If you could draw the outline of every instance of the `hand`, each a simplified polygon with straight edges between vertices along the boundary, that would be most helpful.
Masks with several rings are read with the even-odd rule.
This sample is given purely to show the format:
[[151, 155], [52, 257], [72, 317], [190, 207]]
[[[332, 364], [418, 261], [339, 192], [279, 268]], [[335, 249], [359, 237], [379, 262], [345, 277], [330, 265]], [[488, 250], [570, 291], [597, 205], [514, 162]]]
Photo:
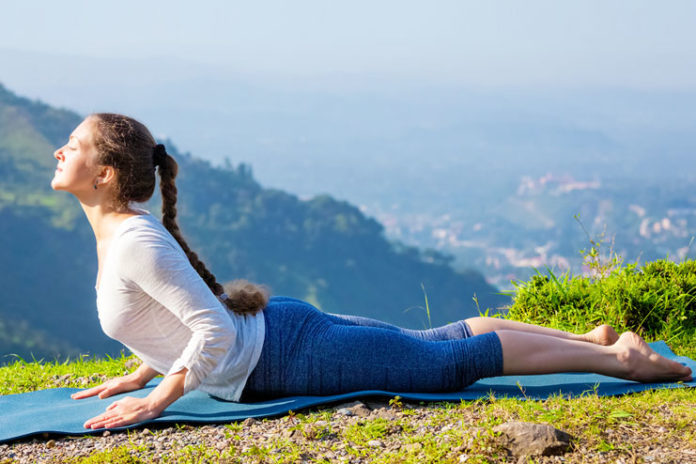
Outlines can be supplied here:
[[131, 374], [125, 376], [113, 378], [98, 386], [72, 394], [71, 398], [76, 400], [98, 395], [100, 399], [103, 399], [114, 395], [120, 393], [128, 392], [140, 389], [144, 387], [141, 381]]
[[161, 414], [160, 410], [154, 408], [148, 398], [144, 398], [124, 397], [108, 406], [105, 413], [90, 419], [84, 423], [84, 427], [88, 429], [111, 428], [119, 427], [140, 422], [157, 417]]
[[[172, 403], [183, 395], [185, 379], [188, 369], [184, 367], [181, 371], [166, 376], [150, 393], [146, 398], [125, 397], [116, 401], [107, 407], [106, 412], [85, 422], [84, 427], [93, 429], [105, 427], [110, 428], [124, 426], [157, 417]], [[126, 388], [132, 388], [136, 383], [138, 388], [142, 387], [142, 383], [125, 376], [110, 380], [102, 385], [83, 392], [77, 399], [98, 394], [103, 397], [126, 390]], [[136, 379], [141, 377], [131, 375]]]

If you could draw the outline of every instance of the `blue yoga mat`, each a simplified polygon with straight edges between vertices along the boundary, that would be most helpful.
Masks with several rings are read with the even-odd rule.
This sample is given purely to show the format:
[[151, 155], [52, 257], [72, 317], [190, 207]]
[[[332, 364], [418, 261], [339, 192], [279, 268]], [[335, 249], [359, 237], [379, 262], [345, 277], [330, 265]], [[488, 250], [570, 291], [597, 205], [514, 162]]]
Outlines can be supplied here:
[[[596, 393], [601, 396], [611, 396], [653, 389], [691, 387], [696, 387], [696, 382], [645, 384], [594, 374], [575, 373], [526, 376], [506, 376], [483, 379], [458, 392], [438, 393], [407, 393], [370, 390], [330, 396], [307, 396], [282, 398], [254, 403], [241, 403], [222, 401], [202, 392], [194, 391], [181, 398], [168, 407], [160, 417], [130, 426], [111, 430], [120, 430], [142, 426], [151, 423], [223, 423], [252, 417], [256, 418], [276, 416], [314, 406], [370, 397], [384, 397], [391, 398], [397, 395], [406, 400], [423, 401], [451, 401], [472, 400], [489, 397], [491, 393], [497, 397], [505, 396], [525, 399], [543, 399], [556, 394], [573, 397]], [[70, 395], [80, 389], [72, 388], [58, 388], [19, 394], [0, 396], [0, 443], [39, 434], [78, 435], [101, 433], [103, 429], [93, 431], [83, 429], [82, 425], [86, 420], [101, 413], [114, 401], [125, 396], [144, 397], [157, 385], [160, 379], [154, 379], [144, 389], [114, 396], [102, 400], [96, 397], [79, 400], [70, 399]], [[664, 342], [653, 342], [650, 346], [660, 354], [689, 366], [696, 374], [696, 362], [688, 358], [676, 356]]]

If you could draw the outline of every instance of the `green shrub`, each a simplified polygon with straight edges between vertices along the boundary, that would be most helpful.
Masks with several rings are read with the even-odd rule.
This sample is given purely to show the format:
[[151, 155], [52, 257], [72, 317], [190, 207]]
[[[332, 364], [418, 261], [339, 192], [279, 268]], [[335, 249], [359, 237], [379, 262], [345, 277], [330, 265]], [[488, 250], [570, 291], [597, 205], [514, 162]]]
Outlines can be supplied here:
[[619, 331], [633, 330], [648, 339], [662, 339], [666, 340], [683, 338], [690, 333], [696, 333], [696, 261], [690, 260], [677, 263], [667, 260], [658, 260], [646, 264], [642, 269], [633, 264], [622, 266], [619, 261], [615, 261], [615, 266], [607, 273], [598, 277], [571, 276], [569, 272], [557, 277], [550, 269], [547, 276], [539, 272], [527, 282], [514, 282], [513, 303], [508, 312], [508, 318], [525, 322], [551, 326], [575, 332], [584, 332], [602, 323], [611, 324]]

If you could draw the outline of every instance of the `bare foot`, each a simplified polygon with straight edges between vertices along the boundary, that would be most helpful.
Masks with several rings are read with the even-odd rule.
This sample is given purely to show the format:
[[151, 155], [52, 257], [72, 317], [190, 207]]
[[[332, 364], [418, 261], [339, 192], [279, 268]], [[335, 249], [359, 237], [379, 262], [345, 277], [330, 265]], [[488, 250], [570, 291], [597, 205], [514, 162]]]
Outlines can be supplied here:
[[692, 381], [691, 369], [677, 362], [665, 358], [657, 353], [639, 336], [632, 332], [624, 332], [614, 346], [619, 350], [617, 358], [625, 371], [621, 377], [645, 383], [667, 381]]
[[591, 331], [583, 335], [583, 339], [588, 342], [606, 346], [613, 345], [619, 338], [618, 334], [611, 325], [604, 324], [597, 327]]

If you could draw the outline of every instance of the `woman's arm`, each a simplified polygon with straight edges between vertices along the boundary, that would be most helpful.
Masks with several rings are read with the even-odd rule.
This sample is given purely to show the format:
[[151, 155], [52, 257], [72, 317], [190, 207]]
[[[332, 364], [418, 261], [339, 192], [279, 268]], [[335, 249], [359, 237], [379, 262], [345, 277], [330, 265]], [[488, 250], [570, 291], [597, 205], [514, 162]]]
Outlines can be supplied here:
[[184, 394], [184, 385], [187, 369], [185, 368], [180, 371], [166, 376], [154, 390], [145, 398], [126, 397], [116, 401], [107, 407], [105, 412], [85, 422], [84, 427], [93, 429], [118, 427], [140, 422], [157, 417], [172, 403]]
[[85, 390], [77, 392], [71, 395], [71, 398], [77, 400], [97, 395], [102, 399], [121, 393], [127, 392], [143, 388], [147, 383], [160, 373], [143, 363], [139, 366], [137, 370], [130, 374], [123, 376], [110, 379], [101, 385]]
[[[229, 353], [237, 339], [237, 327], [227, 311], [193, 267], [174, 239], [163, 229], [154, 227], [140, 233], [136, 230], [122, 235], [117, 247], [110, 251], [110, 263], [118, 269], [120, 278], [129, 285], [132, 291], [149, 304], [153, 300], [159, 305], [151, 305], [153, 311], [146, 322], [140, 321], [119, 327], [122, 332], [121, 342], [129, 346], [128, 338], [136, 334], [132, 343], [132, 348], [152, 358], [154, 365], [169, 367], [163, 374], [169, 375], [187, 368], [184, 386], [184, 394], [197, 388]], [[148, 331], [152, 330], [151, 325], [173, 337], [169, 340], [150, 347], [146, 341]], [[171, 357], [175, 352], [178, 356], [172, 362]]]
[[[117, 247], [110, 251], [111, 264], [119, 270], [119, 277], [132, 284], [141, 298], [144, 293], [159, 304], [166, 313], [153, 305], [154, 325], [171, 323], [173, 315], [180, 323], [188, 328], [189, 336], [184, 338], [181, 332], [166, 345], [167, 356], [163, 355], [159, 345], [154, 347], [134, 336], [139, 345], [132, 346], [155, 359], [168, 357], [172, 350], [178, 351], [178, 357], [173, 362], [166, 360], [170, 367], [161, 383], [145, 398], [124, 397], [110, 404], [105, 412], [84, 422], [86, 428], [118, 427], [144, 421], [159, 416], [165, 408], [186, 393], [196, 388], [217, 366], [231, 349], [236, 339], [236, 327], [227, 311], [191, 265], [172, 237], [163, 236], [158, 228], [140, 233], [123, 233]], [[116, 327], [117, 333], [123, 333], [123, 339], [113, 336], [127, 345], [128, 337], [136, 333], [142, 335], [153, 328], [141, 323], [137, 325]], [[134, 382], [152, 378], [154, 372], [142, 371]]]

